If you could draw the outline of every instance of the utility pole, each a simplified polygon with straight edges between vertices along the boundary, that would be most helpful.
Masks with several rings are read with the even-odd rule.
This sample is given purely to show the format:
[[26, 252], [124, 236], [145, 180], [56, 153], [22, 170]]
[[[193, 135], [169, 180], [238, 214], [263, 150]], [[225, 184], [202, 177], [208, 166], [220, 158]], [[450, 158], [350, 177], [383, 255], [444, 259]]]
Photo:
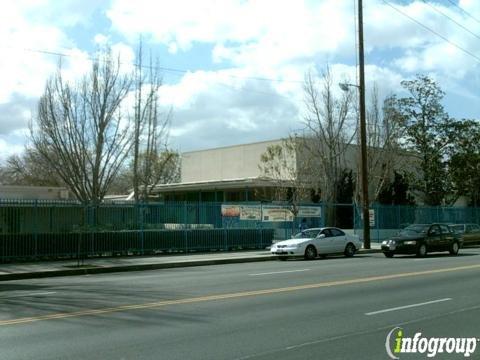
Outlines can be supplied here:
[[368, 171], [367, 160], [366, 126], [365, 86], [364, 57], [363, 23], [363, 5], [362, 0], [358, 0], [358, 32], [359, 54], [359, 93], [360, 123], [361, 169], [362, 197], [363, 229], [363, 233], [364, 249], [370, 249], [370, 232], [369, 209], [368, 182], [367, 171]]

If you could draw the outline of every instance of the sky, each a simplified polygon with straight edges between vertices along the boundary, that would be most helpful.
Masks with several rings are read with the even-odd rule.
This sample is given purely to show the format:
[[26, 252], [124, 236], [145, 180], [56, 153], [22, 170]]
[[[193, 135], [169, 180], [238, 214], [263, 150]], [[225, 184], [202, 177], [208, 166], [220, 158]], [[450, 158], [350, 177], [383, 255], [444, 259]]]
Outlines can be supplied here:
[[[0, 15], [0, 160], [16, 153], [21, 153], [28, 142], [28, 125], [36, 115], [36, 106], [48, 78], [54, 74], [61, 56], [65, 77], [73, 82], [89, 71], [93, 54], [102, 46], [109, 45], [125, 64], [133, 64], [138, 41], [141, 37], [144, 49], [158, 59], [163, 81], [160, 95], [162, 107], [172, 110], [170, 144], [176, 151], [187, 151], [281, 138], [301, 128], [305, 114], [303, 84], [306, 73], [320, 74], [328, 66], [336, 81], [357, 82], [356, 4], [354, 0], [149, 0], [61, 0], [3, 0]], [[414, 78], [416, 74], [425, 74], [434, 78], [446, 93], [444, 104], [446, 110], [452, 117], [480, 119], [480, 1], [476, 0], [364, 0], [364, 30], [367, 91], [376, 85], [382, 97], [391, 93], [401, 94], [400, 81]]]

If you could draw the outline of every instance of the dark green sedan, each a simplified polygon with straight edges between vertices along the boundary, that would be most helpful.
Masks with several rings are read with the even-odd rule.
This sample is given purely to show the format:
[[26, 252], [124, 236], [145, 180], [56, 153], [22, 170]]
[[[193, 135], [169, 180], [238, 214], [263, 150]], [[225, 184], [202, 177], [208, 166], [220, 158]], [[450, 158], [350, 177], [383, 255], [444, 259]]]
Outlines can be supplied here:
[[453, 224], [449, 226], [453, 231], [461, 236], [463, 240], [464, 245], [480, 244], [480, 227], [478, 224], [468, 223], [466, 224]]
[[420, 257], [425, 257], [428, 252], [435, 252], [448, 251], [452, 255], [457, 255], [463, 243], [462, 238], [457, 234], [448, 226], [444, 224], [413, 224], [403, 229], [395, 236], [388, 240], [382, 241], [381, 249], [385, 256], [390, 258], [397, 254], [414, 254]]

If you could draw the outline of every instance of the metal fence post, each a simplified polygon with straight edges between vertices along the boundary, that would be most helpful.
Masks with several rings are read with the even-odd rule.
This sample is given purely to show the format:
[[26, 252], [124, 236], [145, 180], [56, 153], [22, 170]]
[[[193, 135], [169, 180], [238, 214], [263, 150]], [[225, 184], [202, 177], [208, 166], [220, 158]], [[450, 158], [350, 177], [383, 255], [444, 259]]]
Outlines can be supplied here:
[[352, 207], [353, 227], [353, 232], [355, 235], [355, 230], [357, 227], [357, 208], [355, 207], [355, 203], [352, 203]]
[[397, 226], [399, 230], [401, 227], [402, 222], [401, 219], [401, 205], [397, 205], [397, 217], [398, 221]]
[[34, 203], [34, 258], [36, 259], [38, 255], [38, 210], [38, 200], [36, 199]]
[[187, 254], [188, 250], [188, 243], [187, 224], [187, 201], [184, 201], [184, 214], [183, 214], [184, 219], [183, 223], [184, 231], [184, 235], [185, 251]]
[[144, 217], [145, 207], [144, 209], [145, 204], [142, 199], [142, 201], [139, 207], [140, 225], [140, 230], [141, 248], [141, 255], [144, 255]]
[[96, 227], [95, 224], [95, 211], [94, 207], [90, 204], [87, 204], [88, 222], [88, 231], [90, 235], [90, 241], [93, 248], [95, 241], [94, 228]]

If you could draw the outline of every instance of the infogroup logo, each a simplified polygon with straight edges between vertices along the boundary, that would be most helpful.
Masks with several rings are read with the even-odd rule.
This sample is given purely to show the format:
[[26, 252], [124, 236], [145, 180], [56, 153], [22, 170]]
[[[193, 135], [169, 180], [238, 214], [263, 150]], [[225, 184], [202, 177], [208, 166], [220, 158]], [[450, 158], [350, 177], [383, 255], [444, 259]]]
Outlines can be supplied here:
[[412, 337], [406, 337], [402, 328], [396, 327], [387, 334], [385, 345], [388, 356], [392, 359], [400, 359], [400, 354], [426, 354], [428, 358], [432, 358], [439, 354], [460, 354], [467, 358], [471, 356], [475, 352], [479, 339], [474, 337], [470, 338], [448, 338], [430, 337], [432, 338], [422, 337], [422, 332], [418, 332]]

